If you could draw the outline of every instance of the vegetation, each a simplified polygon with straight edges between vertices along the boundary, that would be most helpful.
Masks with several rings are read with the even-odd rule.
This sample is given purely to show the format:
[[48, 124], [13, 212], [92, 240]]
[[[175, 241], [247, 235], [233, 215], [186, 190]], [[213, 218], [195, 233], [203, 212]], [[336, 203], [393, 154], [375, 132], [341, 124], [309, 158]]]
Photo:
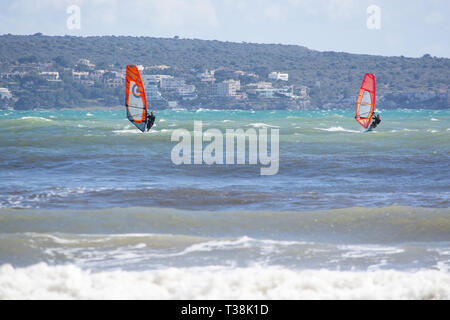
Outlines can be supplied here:
[[[67, 68], [73, 68], [78, 60], [82, 58], [88, 59], [100, 68], [108, 65], [123, 66], [128, 64], [157, 65], [169, 65], [171, 74], [185, 77], [189, 83], [193, 74], [209, 69], [224, 67], [224, 71], [216, 72], [216, 76], [221, 79], [232, 78], [240, 79], [244, 84], [251, 82], [252, 78], [231, 75], [230, 70], [241, 70], [254, 73], [260, 76], [260, 80], [266, 80], [269, 71], [289, 72], [289, 84], [296, 86], [308, 86], [313, 105], [320, 106], [328, 102], [340, 99], [354, 98], [360, 85], [364, 73], [369, 72], [376, 74], [378, 94], [382, 96], [396, 93], [415, 92], [433, 92], [447, 94], [450, 76], [450, 59], [432, 57], [426, 54], [421, 58], [391, 57], [352, 54], [337, 52], [320, 52], [311, 50], [301, 46], [273, 44], [236, 43], [193, 39], [136, 37], [81, 37], [65, 36], [53, 37], [38, 34], [31, 36], [6, 35], [0, 36], [0, 64], [16, 64], [34, 62], [54, 62], [62, 72]], [[118, 90], [105, 88], [100, 86], [88, 88], [66, 81], [57, 85], [49, 91], [39, 92], [39, 81], [33, 78], [34, 88], [33, 93], [19, 92], [19, 98], [35, 105], [46, 105], [50, 101], [56, 100], [63, 106], [70, 105], [83, 97], [100, 97], [106, 105], [123, 101]], [[83, 71], [84, 66], [78, 66], [76, 71]]]

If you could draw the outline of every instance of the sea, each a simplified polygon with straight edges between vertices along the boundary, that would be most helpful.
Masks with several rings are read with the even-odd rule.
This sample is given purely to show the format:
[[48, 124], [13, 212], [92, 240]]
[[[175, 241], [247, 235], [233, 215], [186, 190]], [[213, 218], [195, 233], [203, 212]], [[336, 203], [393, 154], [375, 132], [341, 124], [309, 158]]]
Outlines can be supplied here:
[[[450, 299], [450, 109], [438, 110], [407, 109], [377, 110], [383, 122], [373, 131], [367, 132], [354, 120], [354, 110], [191, 110], [178, 109], [155, 111], [156, 123], [150, 132], [142, 133], [127, 119], [125, 109], [88, 109], [29, 111], [0, 110], [0, 299], [186, 299], [199, 300], [222, 299], [250, 300], [351, 299]], [[194, 135], [194, 121], [202, 121], [203, 130], [252, 129], [259, 135], [262, 131], [279, 133], [279, 168], [276, 174], [261, 175], [261, 164], [175, 164], [172, 153], [178, 142], [172, 135], [180, 128]]]

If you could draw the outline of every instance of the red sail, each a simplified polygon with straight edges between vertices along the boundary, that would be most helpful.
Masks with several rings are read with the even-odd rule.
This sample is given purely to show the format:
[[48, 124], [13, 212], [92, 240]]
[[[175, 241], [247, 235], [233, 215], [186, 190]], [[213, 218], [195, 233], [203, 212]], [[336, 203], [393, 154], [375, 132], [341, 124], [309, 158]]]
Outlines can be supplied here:
[[373, 74], [367, 73], [364, 77], [357, 99], [356, 114], [355, 118], [358, 123], [362, 126], [367, 129], [371, 123], [376, 103], [376, 90], [375, 77]]
[[126, 71], [125, 96], [126, 100], [125, 104], [127, 113], [127, 118], [139, 129], [144, 132], [146, 127], [147, 121], [147, 102], [144, 88], [140, 74], [136, 66], [132, 65], [128, 65]]

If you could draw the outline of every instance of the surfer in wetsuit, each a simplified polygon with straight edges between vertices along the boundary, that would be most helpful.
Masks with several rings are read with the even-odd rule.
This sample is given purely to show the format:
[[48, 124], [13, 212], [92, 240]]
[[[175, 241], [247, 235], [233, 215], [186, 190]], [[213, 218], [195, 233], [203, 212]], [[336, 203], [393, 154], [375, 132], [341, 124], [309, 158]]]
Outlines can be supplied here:
[[372, 124], [370, 125], [369, 130], [375, 129], [381, 122], [380, 114], [378, 114], [373, 120]]
[[155, 120], [155, 117], [153, 111], [149, 114], [151, 115], [147, 115], [147, 124], [146, 129], [147, 127], [147, 132], [149, 131], [154, 124]]

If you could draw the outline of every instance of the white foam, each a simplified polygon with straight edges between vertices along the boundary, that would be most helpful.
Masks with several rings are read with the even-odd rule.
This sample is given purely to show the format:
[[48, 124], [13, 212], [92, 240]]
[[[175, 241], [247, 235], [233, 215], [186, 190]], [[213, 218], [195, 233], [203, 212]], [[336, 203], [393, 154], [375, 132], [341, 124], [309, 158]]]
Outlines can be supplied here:
[[413, 272], [385, 271], [378, 270], [371, 272], [347, 272], [323, 270], [310, 270], [300, 271], [277, 267], [264, 268], [260, 267], [238, 268], [207, 267], [197, 268], [172, 268], [160, 270], [136, 271], [113, 271], [91, 272], [72, 265], [50, 266], [41, 262], [41, 264], [23, 268], [15, 268], [10, 265], [0, 266], [0, 299], [200, 299], [204, 300], [213, 299], [344, 299], [437, 299], [448, 300], [450, 296], [450, 274], [442, 271], [430, 270]]
[[357, 258], [372, 257], [396, 254], [405, 252], [404, 250], [399, 248], [393, 247], [387, 247], [372, 245], [365, 245], [367, 246], [359, 245], [348, 245], [344, 246], [340, 246], [339, 249], [347, 251], [341, 257], [348, 258]]
[[255, 128], [279, 128], [278, 126], [274, 126], [263, 123], [251, 123], [247, 125]]
[[29, 119], [36, 120], [41, 120], [49, 122], [53, 121], [53, 120], [42, 117], [37, 117], [29, 116], [25, 116], [27, 117], [22, 117], [21, 120], [31, 120]]
[[124, 129], [120, 130], [114, 130], [113, 133], [120, 134], [133, 134], [140, 133], [142, 132], [137, 129]]
[[439, 120], [435, 118], [432, 118], [429, 120], [434, 121], [439, 121]]
[[331, 132], [343, 132], [356, 133], [360, 133], [360, 131], [346, 129], [342, 127], [338, 126], [340, 127], [321, 128], [316, 128], [314, 129], [319, 130]]
[[412, 132], [417, 132], [420, 130], [412, 129], [404, 128], [403, 131]]

